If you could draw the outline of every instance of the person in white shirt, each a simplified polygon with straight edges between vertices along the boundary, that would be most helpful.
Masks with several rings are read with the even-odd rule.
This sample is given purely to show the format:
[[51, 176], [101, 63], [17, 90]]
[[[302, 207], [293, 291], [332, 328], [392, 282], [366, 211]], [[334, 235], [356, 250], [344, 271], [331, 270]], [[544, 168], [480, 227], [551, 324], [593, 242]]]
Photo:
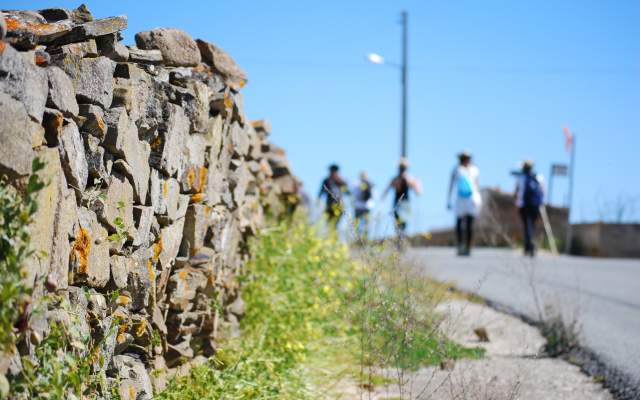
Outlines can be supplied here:
[[540, 208], [544, 203], [545, 190], [544, 187], [544, 180], [542, 175], [535, 173], [533, 169], [534, 165], [533, 161], [527, 160], [522, 163], [522, 168], [521, 172], [518, 176], [514, 198], [520, 214], [523, 224], [524, 251], [527, 256], [535, 257], [536, 247], [534, 242], [535, 234], [535, 227], [540, 214]]
[[479, 169], [471, 162], [472, 157], [470, 153], [465, 151], [458, 155], [459, 165], [455, 167], [451, 175], [450, 183], [447, 198], [447, 205], [448, 209], [452, 209], [451, 199], [455, 190], [455, 203], [453, 208], [456, 218], [456, 232], [458, 255], [462, 255], [466, 256], [470, 255], [473, 232], [473, 224], [474, 220], [479, 214], [482, 202], [479, 186]]
[[356, 233], [360, 239], [366, 241], [368, 236], [369, 222], [370, 213], [374, 206], [374, 199], [373, 184], [369, 181], [367, 172], [362, 171], [359, 177], [359, 181], [357, 185], [353, 187], [351, 193], [353, 201]]

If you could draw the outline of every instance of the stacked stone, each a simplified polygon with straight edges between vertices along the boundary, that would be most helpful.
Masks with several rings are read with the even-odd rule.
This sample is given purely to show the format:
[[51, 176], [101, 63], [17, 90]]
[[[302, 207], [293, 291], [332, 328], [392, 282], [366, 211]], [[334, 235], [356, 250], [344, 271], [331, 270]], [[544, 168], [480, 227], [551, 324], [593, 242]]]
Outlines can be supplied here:
[[[296, 202], [297, 186], [283, 152], [268, 143], [269, 124], [264, 121], [248, 122], [244, 117], [241, 89], [248, 78], [225, 51], [210, 42], [193, 39], [182, 30], [161, 28], [135, 34], [136, 46], [123, 46], [120, 32], [127, 27], [126, 15], [95, 20], [85, 5], [73, 10], [60, 8], [35, 11], [3, 11], [0, 38], [0, 173], [17, 187], [28, 177], [34, 157], [46, 162], [45, 179], [49, 184], [39, 195], [40, 205], [31, 234], [39, 257], [29, 264], [27, 281], [34, 287], [34, 302], [50, 291], [67, 298], [73, 310], [55, 309], [33, 318], [31, 341], [44, 336], [51, 320], [65, 321], [65, 314], [81, 315], [82, 327], [102, 349], [95, 371], [120, 384], [123, 394], [135, 390], [137, 400], [151, 398], [153, 390], [148, 371], [173, 367], [198, 355], [213, 355], [218, 341], [238, 334], [238, 320], [245, 311], [236, 277], [247, 258], [247, 239], [263, 225], [266, 211], [278, 215]], [[20, 367], [17, 355], [0, 373], [16, 373]], [[23, 355], [36, 344], [27, 341]]]

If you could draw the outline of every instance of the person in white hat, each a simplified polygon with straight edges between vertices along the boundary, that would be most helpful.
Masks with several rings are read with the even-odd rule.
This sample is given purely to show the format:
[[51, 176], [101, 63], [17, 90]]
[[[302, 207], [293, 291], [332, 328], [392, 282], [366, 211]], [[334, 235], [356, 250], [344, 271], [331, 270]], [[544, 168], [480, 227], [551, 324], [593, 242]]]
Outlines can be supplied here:
[[465, 151], [458, 155], [459, 163], [454, 169], [451, 175], [449, 189], [447, 193], [447, 208], [452, 209], [451, 197], [455, 194], [454, 212], [456, 217], [456, 237], [457, 241], [458, 255], [470, 256], [473, 234], [473, 224], [474, 220], [479, 214], [482, 203], [479, 186], [479, 170], [472, 162], [472, 157], [469, 152]]

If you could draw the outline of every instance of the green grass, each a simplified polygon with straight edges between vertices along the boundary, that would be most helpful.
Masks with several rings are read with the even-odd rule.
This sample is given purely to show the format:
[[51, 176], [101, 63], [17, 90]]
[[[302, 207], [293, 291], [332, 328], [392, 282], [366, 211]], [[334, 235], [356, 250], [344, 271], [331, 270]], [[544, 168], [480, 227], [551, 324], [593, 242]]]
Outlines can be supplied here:
[[[222, 344], [222, 348], [208, 364], [196, 367], [186, 376], [172, 380], [159, 399], [300, 399], [339, 398], [342, 383], [357, 385], [388, 385], [391, 381], [367, 368], [389, 367], [412, 369], [427, 365], [436, 365], [445, 359], [476, 358], [483, 356], [483, 350], [463, 348], [447, 340], [434, 329], [439, 319], [431, 308], [441, 299], [440, 292], [449, 293], [448, 286], [433, 285], [426, 280], [413, 280], [408, 287], [397, 279], [398, 275], [386, 258], [375, 258], [376, 267], [367, 262], [353, 260], [347, 247], [333, 236], [323, 237], [311, 226], [300, 218], [263, 231], [252, 245], [253, 260], [248, 264], [242, 282], [247, 313], [241, 322], [242, 338]], [[416, 302], [429, 306], [415, 309]]]

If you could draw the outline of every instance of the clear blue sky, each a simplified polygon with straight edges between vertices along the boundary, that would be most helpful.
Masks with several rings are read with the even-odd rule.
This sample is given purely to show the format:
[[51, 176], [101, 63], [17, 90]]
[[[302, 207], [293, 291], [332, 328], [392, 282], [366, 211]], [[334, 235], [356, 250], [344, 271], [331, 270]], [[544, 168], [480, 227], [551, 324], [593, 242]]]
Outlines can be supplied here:
[[[414, 209], [413, 231], [451, 224], [452, 217], [445, 209], [445, 195], [448, 176], [459, 150], [470, 149], [481, 172], [481, 184], [511, 190], [514, 182], [507, 172], [523, 158], [535, 158], [540, 171], [547, 176], [550, 163], [567, 161], [561, 130], [566, 125], [578, 134], [578, 146], [573, 221], [596, 220], [605, 203], [622, 195], [640, 200], [638, 153], [640, 144], [640, 3], [636, 0], [486, 1], [234, 1], [222, 2], [156, 1], [88, 1], [89, 7], [98, 18], [125, 13], [130, 19], [124, 42], [132, 43], [135, 32], [161, 26], [180, 27], [194, 36], [214, 41], [230, 52], [249, 74], [249, 84], [244, 90], [246, 111], [250, 119], [269, 117], [274, 127], [273, 140], [286, 148], [296, 173], [304, 180], [307, 190], [314, 196], [329, 163], [339, 163], [346, 178], [354, 182], [360, 169], [366, 169], [381, 189], [393, 175], [399, 152], [400, 103], [399, 74], [393, 68], [368, 64], [365, 55], [376, 51], [392, 61], [400, 59], [399, 11], [408, 10], [410, 27], [409, 152], [412, 174], [421, 179], [426, 192]], [[80, 3], [67, 1], [4, 1], [4, 8], [39, 8], [56, 5], [74, 7]], [[562, 202], [567, 187], [558, 179], [553, 200]]]

